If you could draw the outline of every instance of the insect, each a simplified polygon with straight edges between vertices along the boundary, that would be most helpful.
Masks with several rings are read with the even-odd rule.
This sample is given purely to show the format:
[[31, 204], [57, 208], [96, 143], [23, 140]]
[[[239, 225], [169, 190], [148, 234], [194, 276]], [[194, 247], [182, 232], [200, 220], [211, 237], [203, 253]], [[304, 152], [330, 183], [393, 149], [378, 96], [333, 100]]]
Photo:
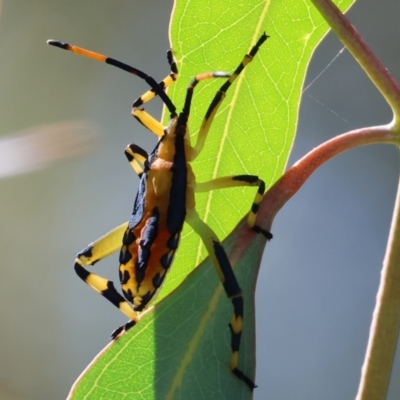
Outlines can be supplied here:
[[[265, 189], [265, 183], [255, 175], [237, 175], [217, 178], [206, 182], [197, 183], [190, 164], [202, 150], [213, 119], [229, 88], [269, 36], [264, 33], [241, 62], [232, 75], [224, 72], [210, 72], [197, 75], [187, 88], [183, 110], [178, 114], [173, 103], [164, 90], [177, 79], [178, 71], [172, 52], [168, 50], [167, 57], [171, 72], [160, 84], [142, 71], [114, 59], [59, 41], [49, 40], [48, 44], [115, 66], [141, 78], [152, 88], [132, 103], [132, 114], [139, 122], [159, 137], [158, 143], [150, 154], [135, 144], [126, 146], [125, 153], [131, 165], [140, 178], [140, 182], [130, 220], [116, 228], [89, 245], [77, 255], [74, 267], [78, 276], [117, 307], [129, 318], [129, 322], [112, 333], [113, 340], [136, 324], [140, 318], [138, 313], [146, 308], [161, 286], [170, 267], [177, 249], [184, 222], [188, 223], [203, 241], [225, 291], [233, 306], [233, 314], [229, 326], [231, 334], [231, 349], [230, 368], [234, 375], [245, 382], [251, 390], [255, 387], [254, 382], [238, 368], [240, 342], [243, 323], [243, 299], [241, 291], [227, 256], [215, 233], [199, 216], [195, 208], [195, 193], [240, 186], [258, 186], [257, 192], [248, 216], [248, 226], [268, 239], [272, 238], [271, 234], [255, 224], [256, 214]], [[199, 82], [211, 78], [227, 78], [211, 102], [199, 131], [196, 144], [191, 147], [187, 124], [194, 89]], [[85, 268], [119, 250], [119, 273], [123, 296], [115, 289], [113, 282], [90, 272]], [[158, 95], [170, 112], [170, 121], [167, 128], [140, 107]]]

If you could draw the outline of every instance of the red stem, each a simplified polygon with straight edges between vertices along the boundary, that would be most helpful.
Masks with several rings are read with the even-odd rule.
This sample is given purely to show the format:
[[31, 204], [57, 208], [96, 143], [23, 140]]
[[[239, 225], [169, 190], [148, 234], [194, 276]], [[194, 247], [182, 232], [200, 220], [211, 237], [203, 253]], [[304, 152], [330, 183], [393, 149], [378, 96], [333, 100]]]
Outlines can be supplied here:
[[326, 142], [315, 148], [297, 162], [269, 189], [260, 205], [258, 213], [258, 223], [265, 229], [270, 230], [274, 218], [277, 213], [283, 206], [301, 187], [313, 172], [323, 164], [335, 156], [348, 150], [364, 145], [376, 143], [387, 143], [398, 144], [399, 140], [392, 131], [390, 125], [379, 126], [357, 129], [338, 136]]

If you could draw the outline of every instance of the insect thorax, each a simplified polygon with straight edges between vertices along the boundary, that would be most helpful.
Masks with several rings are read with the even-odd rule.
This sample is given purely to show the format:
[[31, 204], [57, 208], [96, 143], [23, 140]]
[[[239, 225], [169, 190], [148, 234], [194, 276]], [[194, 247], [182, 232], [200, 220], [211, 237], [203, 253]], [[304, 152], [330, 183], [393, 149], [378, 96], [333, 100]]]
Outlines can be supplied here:
[[187, 210], [194, 209], [194, 177], [191, 167], [187, 161], [187, 151], [191, 153], [193, 149], [190, 145], [186, 125], [178, 127], [178, 118], [173, 118], [148, 159], [141, 181], [142, 189], [135, 202], [136, 206], [131, 221], [137, 221], [130, 225], [124, 237], [124, 245], [121, 250], [120, 264], [120, 276], [123, 293], [127, 300], [133, 303], [135, 309], [139, 311], [146, 307], [156, 294], [163, 282], [171, 264], [178, 245]]

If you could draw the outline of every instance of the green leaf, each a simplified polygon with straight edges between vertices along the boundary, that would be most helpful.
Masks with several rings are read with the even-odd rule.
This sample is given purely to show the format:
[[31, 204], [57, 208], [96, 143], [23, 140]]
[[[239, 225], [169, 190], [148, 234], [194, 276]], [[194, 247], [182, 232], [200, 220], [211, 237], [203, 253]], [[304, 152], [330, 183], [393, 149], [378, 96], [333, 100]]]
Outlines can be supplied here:
[[[144, 314], [139, 324], [103, 351], [88, 369], [74, 391], [74, 399], [207, 399], [226, 399], [249, 398], [250, 390], [229, 371], [228, 366], [230, 355], [230, 335], [228, 324], [232, 311], [231, 303], [227, 299], [211, 264], [208, 258], [200, 267], [195, 270], [175, 292]], [[251, 298], [253, 271], [246, 267], [250, 264], [252, 251], [256, 251], [263, 239], [259, 238], [251, 242], [245, 257], [240, 259], [240, 265], [233, 262], [238, 278], [243, 285], [245, 298]], [[240, 361], [241, 368], [250, 376], [254, 376], [254, 332], [250, 329], [244, 329]], [[254, 305], [248, 301], [245, 307], [246, 327], [253, 325]], [[231, 250], [238, 237], [230, 236], [227, 246]]]
[[[202, 72], [218, 70], [232, 72], [264, 31], [271, 37], [263, 45], [254, 59], [246, 68], [230, 90], [212, 125], [203, 151], [192, 165], [198, 182], [233, 174], [257, 174], [270, 187], [283, 173], [293, 144], [297, 122], [301, 92], [308, 63], [316, 46], [328, 30], [328, 26], [309, 1], [226, 0], [217, 2], [212, 0], [177, 0], [170, 28], [171, 45], [178, 63], [179, 71], [178, 81], [167, 91], [180, 111], [183, 104], [186, 87], [194, 76]], [[248, 212], [255, 194], [255, 188], [235, 188], [196, 194], [196, 208], [201, 216], [214, 230], [222, 241], [243, 216]], [[182, 235], [181, 244], [168, 278], [157, 300], [159, 301], [180, 284], [187, 274], [208, 255], [197, 235], [186, 225]], [[222, 83], [220, 78], [212, 81], [203, 81], [195, 89], [189, 125], [193, 144], [206, 111], [215, 93]], [[336, 1], [343, 10], [349, 7], [353, 0]]]
[[[302, 86], [308, 62], [317, 44], [326, 33], [328, 28], [311, 4], [305, 1], [245, 1], [177, 0], [171, 25], [171, 41], [180, 71], [180, 77], [169, 93], [180, 110], [186, 87], [192, 77], [201, 72], [217, 70], [233, 71], [264, 30], [271, 36], [231, 89], [218, 113], [202, 153], [192, 166], [199, 182], [226, 175], [239, 174], [258, 174], [270, 186], [277, 180], [284, 170], [294, 138]], [[102, 352], [81, 376], [70, 395], [74, 399], [212, 399], [251, 399], [251, 394], [248, 388], [229, 371], [230, 333], [227, 325], [232, 314], [232, 305], [226, 298], [209, 259], [187, 276], [206, 255], [197, 236], [185, 227], [179, 251], [158, 304], [144, 314], [140, 323]], [[254, 313], [254, 292], [257, 273], [265, 242], [261, 235], [256, 236], [242, 223], [228, 238], [224, 245], [243, 291], [245, 303], [243, 331], [239, 365], [242, 370], [251, 377], [255, 374]], [[255, 188], [240, 189], [234, 188], [196, 196], [198, 212], [223, 239], [248, 211], [255, 193]], [[211, 82], [202, 82], [196, 87], [189, 126], [194, 137], [210, 101], [222, 82], [216, 79]], [[351, 0], [336, 1], [342, 10], [350, 6]]]

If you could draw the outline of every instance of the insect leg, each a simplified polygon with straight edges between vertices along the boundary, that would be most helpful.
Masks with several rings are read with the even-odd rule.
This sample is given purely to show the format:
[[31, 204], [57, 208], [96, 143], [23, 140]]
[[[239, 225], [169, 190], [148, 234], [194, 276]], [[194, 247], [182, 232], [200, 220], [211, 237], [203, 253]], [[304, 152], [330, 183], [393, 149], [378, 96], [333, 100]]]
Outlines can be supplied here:
[[205, 141], [211, 125], [217, 111], [220, 105], [224, 99], [227, 91], [243, 70], [252, 60], [258, 51], [261, 45], [267, 40], [268, 36], [264, 33], [259, 39], [256, 44], [250, 51], [249, 54], [246, 54], [242, 61], [231, 76], [229, 78], [221, 87], [213, 99], [207, 111], [199, 131], [196, 144], [194, 147], [195, 151], [195, 157], [200, 153], [204, 146]]
[[[137, 119], [139, 122], [156, 135], [161, 137], [164, 133], [164, 126], [157, 120], [149, 114], [142, 108], [138, 108], [142, 105], [152, 100], [158, 93], [153, 89], [151, 89], [138, 98], [133, 104], [131, 113], [133, 117]], [[172, 50], [168, 50], [167, 55], [167, 59], [171, 69], [171, 73], [162, 81], [158, 83], [158, 86], [164, 90], [174, 83], [178, 76], [178, 71], [177, 67], [176, 62], [173, 56]]]
[[145, 150], [138, 146], [134, 144], [131, 144], [127, 146], [125, 150], [125, 154], [128, 160], [132, 167], [140, 178], [143, 172], [143, 166], [148, 157], [148, 153]]
[[199, 216], [195, 210], [188, 210], [186, 221], [200, 237], [206, 247], [214, 266], [218, 276], [223, 286], [227, 296], [231, 301], [233, 306], [234, 312], [229, 325], [231, 333], [231, 351], [230, 368], [234, 375], [245, 382], [252, 391], [255, 387], [254, 382], [241, 371], [238, 367], [240, 341], [243, 325], [243, 300], [242, 293], [227, 256], [220, 242], [214, 232], [205, 222], [201, 220]]
[[230, 74], [226, 72], [220, 71], [216, 71], [212, 72], [208, 72], [199, 74], [193, 78], [186, 90], [186, 94], [184, 106], [182, 112], [179, 117], [183, 119], [184, 124], [186, 124], [190, 114], [190, 110], [192, 99], [194, 89], [200, 81], [208, 79], [217, 78], [226, 78], [230, 76]]
[[206, 182], [196, 183], [195, 192], [207, 192], [212, 190], [235, 187], [252, 186], [258, 186], [258, 190], [254, 199], [247, 219], [249, 227], [255, 231], [264, 235], [268, 240], [272, 239], [272, 234], [266, 230], [255, 224], [256, 217], [265, 189], [265, 184], [263, 180], [259, 179], [259, 177], [255, 175], [238, 175], [234, 176], [230, 176], [217, 178]]
[[127, 329], [134, 325], [139, 319], [138, 314], [133, 310], [131, 306], [116, 290], [112, 281], [90, 272], [85, 267], [94, 265], [97, 262], [115, 252], [121, 248], [124, 234], [128, 227], [128, 221], [117, 227], [86, 247], [85, 249], [78, 253], [75, 262], [74, 268], [79, 277], [95, 290], [102, 295], [113, 304], [131, 320], [127, 325], [119, 330], [116, 334], [112, 334], [114, 339], [124, 328]]

